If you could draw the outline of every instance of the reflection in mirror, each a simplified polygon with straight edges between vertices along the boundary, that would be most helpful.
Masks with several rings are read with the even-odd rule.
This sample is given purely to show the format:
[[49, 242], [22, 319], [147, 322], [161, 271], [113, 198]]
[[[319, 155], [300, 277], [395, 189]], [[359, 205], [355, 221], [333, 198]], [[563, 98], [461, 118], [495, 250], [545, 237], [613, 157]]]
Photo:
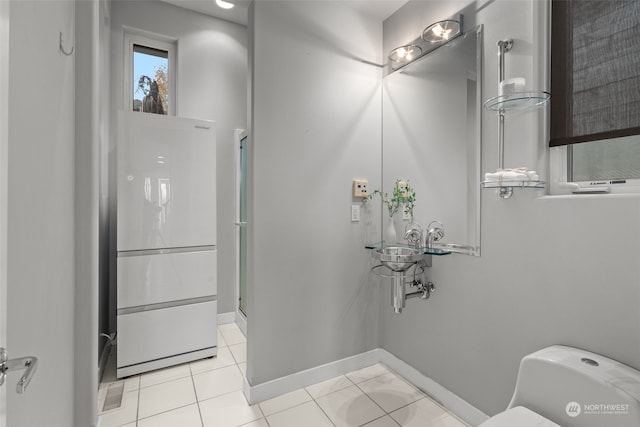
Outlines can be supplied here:
[[[397, 71], [385, 77], [383, 83], [383, 191], [391, 193], [398, 179], [407, 180], [416, 193], [414, 221], [424, 227], [435, 219], [445, 225], [446, 233], [442, 240], [434, 243], [434, 247], [472, 255], [480, 255], [480, 217], [481, 81], [482, 26], [479, 26]], [[410, 223], [399, 214], [393, 218], [397, 231], [398, 243], [403, 243], [404, 229]], [[383, 221], [387, 221], [387, 214], [383, 211]]]

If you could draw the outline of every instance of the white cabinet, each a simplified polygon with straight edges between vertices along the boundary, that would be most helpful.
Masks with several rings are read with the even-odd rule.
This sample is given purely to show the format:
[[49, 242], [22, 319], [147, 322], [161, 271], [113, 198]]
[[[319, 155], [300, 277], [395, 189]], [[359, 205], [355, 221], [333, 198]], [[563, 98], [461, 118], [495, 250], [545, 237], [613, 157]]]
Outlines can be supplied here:
[[121, 377], [214, 355], [217, 351], [217, 301], [216, 198], [216, 151], [214, 122], [134, 112], [120, 111], [118, 124], [117, 211], [117, 302], [118, 342], [117, 375]]
[[215, 245], [216, 239], [216, 152], [214, 122], [122, 111], [118, 134], [117, 241], [118, 251]]
[[[174, 364], [211, 356], [211, 347], [217, 344], [216, 318], [217, 309], [215, 301], [211, 301], [183, 306], [119, 315], [117, 317], [119, 329], [117, 350], [118, 372], [118, 377], [128, 376], [141, 372], [168, 366], [166, 361], [170, 360]], [[176, 354], [175, 348], [190, 348], [190, 354]]]

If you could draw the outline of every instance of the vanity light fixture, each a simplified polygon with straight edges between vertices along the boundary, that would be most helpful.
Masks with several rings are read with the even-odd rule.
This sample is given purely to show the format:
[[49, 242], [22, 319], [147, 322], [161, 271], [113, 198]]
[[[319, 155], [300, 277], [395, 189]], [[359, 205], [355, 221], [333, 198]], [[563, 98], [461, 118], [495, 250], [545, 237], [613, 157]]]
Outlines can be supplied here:
[[389, 60], [388, 66], [391, 72], [395, 71], [416, 60], [445, 45], [450, 41], [461, 35], [463, 30], [463, 15], [459, 14], [451, 17], [451, 18], [439, 21], [430, 25], [424, 29], [423, 33], [410, 43], [391, 50], [388, 56]]
[[216, 5], [223, 9], [230, 9], [234, 7], [234, 4], [230, 2], [223, 0], [216, 0]]
[[445, 42], [460, 34], [461, 30], [460, 22], [456, 20], [444, 20], [432, 24], [425, 28], [422, 34], [422, 39], [427, 42], [432, 43], [436, 43]]
[[398, 62], [409, 62], [421, 55], [422, 50], [419, 46], [415, 45], [406, 45], [395, 48], [391, 51], [388, 57], [391, 61]]

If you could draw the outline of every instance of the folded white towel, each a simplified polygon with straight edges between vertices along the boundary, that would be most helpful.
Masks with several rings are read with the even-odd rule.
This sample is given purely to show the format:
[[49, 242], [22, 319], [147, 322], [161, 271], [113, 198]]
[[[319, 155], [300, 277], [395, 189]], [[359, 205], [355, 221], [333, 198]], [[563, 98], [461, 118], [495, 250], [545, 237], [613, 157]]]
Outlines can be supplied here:
[[517, 77], [515, 78], [505, 79], [499, 83], [498, 90], [498, 94], [501, 96], [508, 96], [512, 95], [517, 92], [523, 92], [526, 84], [526, 79], [522, 77]]
[[494, 173], [485, 173], [485, 181], [492, 182], [515, 181], [539, 181], [539, 175], [534, 171], [528, 171], [527, 168], [522, 167], [520, 168], [503, 169], [499, 169]]

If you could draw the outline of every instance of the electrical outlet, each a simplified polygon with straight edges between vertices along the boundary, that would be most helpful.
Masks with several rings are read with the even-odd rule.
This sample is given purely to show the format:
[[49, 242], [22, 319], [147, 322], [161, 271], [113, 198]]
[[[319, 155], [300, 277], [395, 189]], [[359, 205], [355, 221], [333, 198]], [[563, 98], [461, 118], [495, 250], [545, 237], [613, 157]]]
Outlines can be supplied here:
[[403, 198], [408, 198], [408, 182], [404, 181], [398, 181], [397, 184], [397, 188], [399, 189], [403, 196]]
[[360, 205], [352, 205], [351, 214], [351, 221], [354, 222], [359, 222], [360, 220]]
[[364, 198], [368, 196], [369, 195], [368, 190], [368, 181], [366, 180], [354, 180], [353, 183], [353, 197], [356, 198]]

